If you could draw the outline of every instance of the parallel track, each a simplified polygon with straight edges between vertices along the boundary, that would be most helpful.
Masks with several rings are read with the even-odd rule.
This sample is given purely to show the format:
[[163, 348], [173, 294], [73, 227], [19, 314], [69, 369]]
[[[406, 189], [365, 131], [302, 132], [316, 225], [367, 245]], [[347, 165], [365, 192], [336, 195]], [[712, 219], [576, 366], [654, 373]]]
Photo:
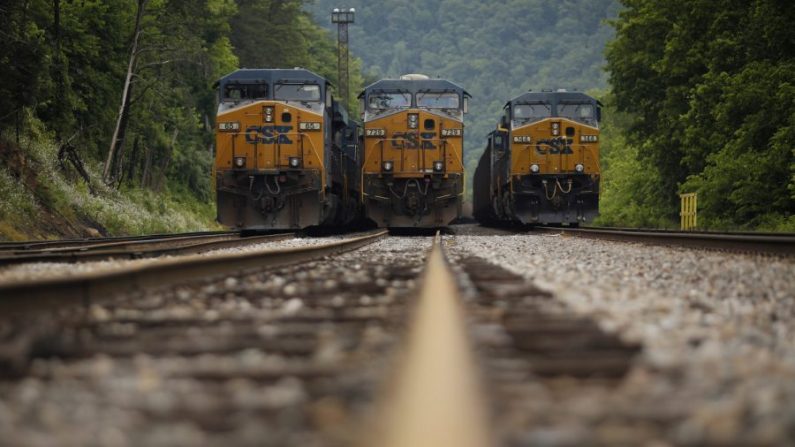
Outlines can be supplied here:
[[199, 253], [219, 249], [240, 247], [262, 242], [276, 241], [295, 236], [293, 232], [245, 238], [241, 238], [238, 233], [232, 233], [194, 235], [162, 238], [158, 237], [129, 241], [120, 241], [93, 243], [71, 247], [57, 247], [42, 249], [31, 249], [20, 251], [16, 251], [12, 254], [0, 252], [0, 266], [28, 263], [43, 262], [76, 262], [95, 261], [111, 259], [134, 259], [167, 255], [182, 255]]
[[548, 227], [534, 227], [533, 231], [548, 233], [556, 233], [573, 236], [616, 241], [649, 243], [651, 244], [700, 248], [791, 256], [795, 256], [795, 234], [753, 233], [683, 232], [662, 230], [622, 229], [589, 227], [583, 228]]
[[78, 248], [82, 246], [108, 243], [123, 242], [132, 242], [152, 240], [156, 239], [160, 240], [186, 237], [235, 235], [240, 233], [237, 231], [205, 231], [201, 232], [196, 232], [165, 234], [157, 234], [134, 236], [122, 236], [99, 238], [70, 239], [43, 241], [4, 242], [0, 242], [0, 252], [15, 252], [27, 250], [41, 250], [59, 248]]
[[88, 303], [110, 297], [121, 292], [146, 289], [163, 285], [199, 279], [203, 279], [250, 269], [298, 263], [355, 249], [373, 242], [386, 235], [386, 231], [378, 231], [367, 235], [321, 245], [279, 250], [268, 250], [208, 256], [195, 255], [169, 259], [156, 260], [144, 265], [125, 266], [106, 271], [82, 274], [66, 277], [32, 280], [0, 284], [0, 311], [17, 311], [31, 308], [38, 309], [73, 303]]

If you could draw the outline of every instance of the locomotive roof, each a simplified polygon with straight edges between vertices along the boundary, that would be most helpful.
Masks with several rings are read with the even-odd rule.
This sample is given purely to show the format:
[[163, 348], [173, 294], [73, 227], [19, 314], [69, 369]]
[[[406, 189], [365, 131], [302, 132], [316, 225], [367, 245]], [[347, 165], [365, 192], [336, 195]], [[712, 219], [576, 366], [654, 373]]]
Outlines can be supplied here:
[[601, 105], [596, 99], [582, 92], [568, 91], [563, 91], [543, 92], [526, 92], [512, 99], [506, 103], [506, 106], [519, 103], [532, 102], [544, 102], [552, 104], [556, 104], [560, 102], [588, 102]]
[[223, 85], [234, 82], [251, 83], [262, 83], [273, 84], [279, 82], [314, 82], [321, 85], [331, 84], [328, 80], [317, 74], [309, 70], [301, 68], [289, 69], [243, 69], [239, 69], [219, 79], [215, 85]]
[[424, 91], [453, 91], [471, 98], [471, 95], [460, 86], [450, 81], [442, 79], [418, 79], [414, 80], [402, 79], [382, 79], [371, 84], [365, 87], [363, 91], [359, 95], [360, 98], [365, 92], [375, 90], [385, 90], [406, 91], [412, 93], [416, 93]]

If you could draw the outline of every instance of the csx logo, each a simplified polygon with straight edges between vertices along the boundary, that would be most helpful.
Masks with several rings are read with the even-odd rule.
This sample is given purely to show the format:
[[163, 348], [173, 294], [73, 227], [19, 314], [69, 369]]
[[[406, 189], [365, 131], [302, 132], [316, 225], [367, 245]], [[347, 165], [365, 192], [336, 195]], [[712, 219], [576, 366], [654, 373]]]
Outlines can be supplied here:
[[573, 150], [572, 150], [571, 146], [566, 146], [562, 147], [551, 145], [536, 145], [536, 152], [541, 155], [554, 154], [573, 154]]
[[433, 142], [428, 140], [433, 139], [435, 135], [433, 132], [424, 132], [419, 135], [413, 132], [394, 132], [392, 136], [391, 147], [398, 149], [416, 149], [420, 147], [423, 149], [435, 149], [436, 147]]
[[292, 130], [293, 126], [281, 126], [267, 125], [265, 126], [249, 126], [246, 130], [245, 134], [246, 142], [250, 144], [255, 144], [259, 143], [266, 144], [271, 144], [275, 143], [282, 144], [291, 144], [292, 140], [289, 139], [287, 134]]

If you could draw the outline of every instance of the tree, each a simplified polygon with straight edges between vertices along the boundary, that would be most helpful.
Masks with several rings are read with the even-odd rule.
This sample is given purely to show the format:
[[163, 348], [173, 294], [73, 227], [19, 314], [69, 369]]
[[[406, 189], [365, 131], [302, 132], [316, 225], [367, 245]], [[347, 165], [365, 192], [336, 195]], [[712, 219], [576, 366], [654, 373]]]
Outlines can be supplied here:
[[679, 192], [699, 192], [700, 222], [717, 227], [762, 226], [772, 228], [795, 227], [792, 215], [795, 204], [792, 199], [793, 127], [795, 112], [795, 50], [795, 34], [790, 25], [795, 16], [792, 8], [773, 0], [685, 1], [623, 0], [625, 8], [614, 23], [617, 38], [607, 46], [608, 68], [618, 110], [632, 114], [633, 119], [629, 127], [628, 142], [639, 148], [638, 156], [643, 170], [652, 173], [655, 192], [639, 199], [660, 218], [675, 219]]
[[116, 156], [123, 144], [125, 138], [129, 116], [134, 73], [139, 53], [138, 44], [141, 34], [141, 30], [142, 20], [145, 13], [148, 0], [137, 0], [137, 6], [135, 19], [135, 23], [131, 40], [130, 53], [127, 71], [122, 92], [122, 96], [115, 127], [103, 171], [103, 182], [111, 183], [113, 175], [112, 170]]

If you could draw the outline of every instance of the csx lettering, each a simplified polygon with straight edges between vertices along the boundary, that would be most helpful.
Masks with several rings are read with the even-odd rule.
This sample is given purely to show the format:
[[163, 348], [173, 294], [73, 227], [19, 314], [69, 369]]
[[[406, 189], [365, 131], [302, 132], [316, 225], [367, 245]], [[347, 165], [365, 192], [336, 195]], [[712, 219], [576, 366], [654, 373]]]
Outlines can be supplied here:
[[408, 148], [409, 149], [415, 149], [419, 147], [418, 140], [418, 136], [416, 133], [404, 132], [395, 132], [392, 136], [391, 144], [393, 148], [400, 149]]
[[422, 149], [435, 149], [436, 147], [433, 143], [432, 141], [427, 141], [432, 139], [435, 137], [435, 133], [431, 132], [424, 132], [420, 134], [422, 139], [421, 146], [422, 144]]
[[292, 130], [293, 126], [280, 126], [268, 125], [266, 126], [249, 126], [246, 130], [245, 136], [247, 144], [255, 144], [259, 143], [264, 144], [271, 144], [275, 143], [282, 144], [291, 144], [292, 140], [286, 135]]
[[406, 132], [395, 132], [392, 136], [391, 144], [393, 148], [400, 149], [416, 149], [420, 147], [423, 149], [435, 149], [436, 147], [433, 142], [428, 140], [433, 138], [436, 135], [432, 132], [425, 132], [418, 136], [418, 133]]
[[565, 146], [561, 148], [557, 146], [548, 146], [536, 145], [536, 152], [541, 155], [545, 155], [550, 154], [550, 155], [563, 154], [573, 154], [573, 150], [572, 150], [571, 146]]

